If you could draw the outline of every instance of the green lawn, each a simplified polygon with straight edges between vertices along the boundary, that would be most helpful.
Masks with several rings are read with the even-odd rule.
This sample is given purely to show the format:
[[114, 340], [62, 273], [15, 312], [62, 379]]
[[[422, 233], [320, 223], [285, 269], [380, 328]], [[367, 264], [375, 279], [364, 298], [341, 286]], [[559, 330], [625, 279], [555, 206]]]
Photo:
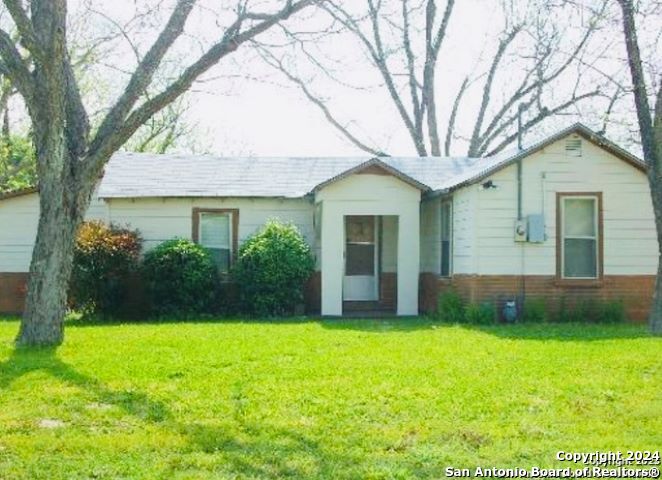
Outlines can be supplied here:
[[15, 350], [12, 343], [18, 327], [17, 321], [0, 321], [0, 478], [89, 478], [441, 478], [445, 467], [561, 466], [553, 460], [556, 451], [648, 450], [662, 446], [662, 339], [649, 337], [644, 327], [551, 325], [474, 328], [434, 324], [418, 318], [395, 321], [221, 322], [69, 326], [65, 344], [57, 350]]

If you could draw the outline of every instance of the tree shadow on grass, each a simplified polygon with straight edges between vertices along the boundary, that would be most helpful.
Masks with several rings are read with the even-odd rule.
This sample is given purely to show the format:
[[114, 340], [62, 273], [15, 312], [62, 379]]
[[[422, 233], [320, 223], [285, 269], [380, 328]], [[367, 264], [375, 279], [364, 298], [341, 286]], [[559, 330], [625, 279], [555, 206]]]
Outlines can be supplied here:
[[[131, 416], [182, 437], [187, 441], [190, 450], [166, 452], [173, 455], [205, 453], [219, 456], [217, 466], [229, 469], [229, 473], [255, 478], [280, 477], [286, 476], [304, 478], [311, 476], [331, 478], [336, 468], [349, 469], [354, 463], [326, 453], [320, 444], [303, 433], [305, 429], [288, 429], [271, 425], [267, 422], [252, 424], [244, 421], [242, 411], [237, 411], [232, 419], [212, 419], [208, 422], [203, 421], [187, 422], [175, 417], [166, 403], [150, 398], [147, 394], [133, 390], [113, 390], [91, 376], [82, 373], [58, 358], [55, 348], [14, 348], [8, 359], [0, 363], [0, 397], [20, 378], [33, 372], [43, 372], [64, 383], [75, 387], [91, 395], [96, 403], [116, 406]], [[218, 420], [225, 421], [225, 425], [219, 424]], [[182, 468], [180, 463], [173, 470]], [[145, 468], [150, 468], [146, 459]]]
[[600, 324], [578, 323], [548, 323], [524, 324], [523, 323], [511, 325], [506, 324], [485, 326], [481, 325], [470, 325], [464, 324], [460, 325], [463, 329], [485, 333], [499, 338], [524, 340], [588, 342], [616, 339], [635, 339], [648, 338], [654, 341], [646, 326], [633, 324]]
[[56, 348], [38, 348], [16, 347], [6, 361], [0, 364], [0, 395], [15, 381], [21, 377], [35, 371], [43, 371], [59, 381], [76, 387], [92, 394], [98, 403], [114, 405], [131, 415], [152, 422], [162, 422], [171, 416], [168, 408], [163, 402], [153, 400], [143, 393], [130, 390], [113, 390], [105, 386], [95, 378], [81, 373], [60, 359], [56, 353]]
[[396, 317], [372, 318], [324, 318], [316, 320], [322, 327], [332, 330], [353, 330], [365, 332], [378, 333], [405, 332], [436, 329], [444, 325], [429, 318], [424, 316]]
[[178, 324], [261, 324], [277, 325], [280, 324], [287, 325], [312, 323], [318, 321], [318, 317], [297, 316], [295, 317], [254, 317], [202, 315], [189, 315], [191, 316], [173, 317], [147, 317], [139, 319], [133, 318], [105, 317], [95, 316], [72, 318], [66, 321], [66, 327], [95, 327], [99, 326], [114, 327], [129, 325], [136, 326], [148, 326]]
[[241, 422], [238, 429], [216, 424], [192, 423], [179, 426], [179, 431], [189, 439], [191, 445], [196, 451], [208, 454], [219, 454], [222, 465], [231, 473], [250, 478], [333, 478], [340, 471], [347, 471], [357, 467], [356, 463], [343, 456], [326, 451], [321, 444], [304, 433], [303, 430], [279, 427], [265, 423], [258, 424]]

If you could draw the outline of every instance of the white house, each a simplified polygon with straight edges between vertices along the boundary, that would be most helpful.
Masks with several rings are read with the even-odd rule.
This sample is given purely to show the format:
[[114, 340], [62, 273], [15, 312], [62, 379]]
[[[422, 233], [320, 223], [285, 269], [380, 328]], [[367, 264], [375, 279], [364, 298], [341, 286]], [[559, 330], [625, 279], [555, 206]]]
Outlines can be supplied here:
[[[109, 162], [86, 217], [138, 228], [144, 237], [146, 250], [172, 237], [190, 238], [211, 249], [221, 269], [229, 268], [241, 242], [273, 217], [296, 224], [317, 255], [317, 271], [307, 288], [309, 310], [333, 317], [358, 309], [378, 309], [409, 316], [433, 308], [439, 291], [452, 286], [470, 301], [501, 302], [515, 297], [573, 298], [591, 296], [623, 300], [632, 319], [645, 319], [657, 270], [658, 247], [649, 188], [643, 161], [578, 123], [528, 148], [488, 158], [236, 158], [118, 153]], [[38, 217], [38, 193], [33, 190], [0, 196], [0, 311], [21, 311]]]

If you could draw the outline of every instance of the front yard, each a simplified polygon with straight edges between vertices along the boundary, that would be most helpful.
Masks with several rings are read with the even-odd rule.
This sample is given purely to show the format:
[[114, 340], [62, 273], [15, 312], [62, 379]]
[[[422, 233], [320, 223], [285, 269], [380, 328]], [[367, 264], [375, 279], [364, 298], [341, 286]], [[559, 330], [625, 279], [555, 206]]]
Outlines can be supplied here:
[[68, 326], [66, 343], [56, 351], [16, 351], [12, 344], [19, 322], [0, 321], [0, 478], [347, 478], [440, 478], [446, 467], [562, 466], [553, 459], [557, 451], [650, 450], [662, 446], [662, 340], [649, 337], [644, 326], [613, 326], [543, 325], [478, 328], [438, 325], [422, 319], [301, 322], [220, 322]]

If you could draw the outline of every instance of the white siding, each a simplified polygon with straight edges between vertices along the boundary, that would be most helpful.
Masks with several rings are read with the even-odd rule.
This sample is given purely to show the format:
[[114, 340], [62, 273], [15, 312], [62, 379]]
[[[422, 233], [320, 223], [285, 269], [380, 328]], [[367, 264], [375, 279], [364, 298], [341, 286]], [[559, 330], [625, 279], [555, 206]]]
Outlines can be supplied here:
[[439, 197], [421, 201], [421, 223], [420, 227], [421, 249], [420, 272], [440, 273], [440, 260], [441, 244], [440, 221], [441, 214], [440, 209], [441, 201]]
[[[39, 215], [39, 198], [37, 193], [33, 193], [5, 199], [0, 201], [0, 272], [28, 272], [37, 231]], [[87, 219], [96, 219], [107, 221], [108, 217], [107, 206], [103, 201], [98, 199], [95, 192], [86, 216]]]
[[420, 258], [420, 191], [395, 177], [390, 175], [354, 174], [328, 185], [316, 193], [315, 201], [322, 203], [323, 212], [321, 237], [322, 241], [321, 261], [322, 315], [342, 315], [343, 287], [344, 217], [348, 215], [373, 215], [398, 216], [397, 243], [397, 315], [412, 315], [418, 313], [418, 285]]
[[452, 253], [453, 257], [452, 266], [452, 274], [466, 274], [476, 272], [476, 249], [477, 215], [475, 214], [477, 199], [477, 187], [471, 186], [458, 191], [453, 194], [453, 228]]
[[[566, 155], [563, 139], [523, 160], [523, 215], [544, 213], [547, 240], [542, 244], [514, 243], [514, 224], [517, 214], [517, 165], [512, 165], [489, 177], [498, 188], [483, 190], [479, 185], [467, 186], [454, 194], [455, 226], [455, 273], [554, 275], [556, 270], [556, 192], [602, 192], [604, 216], [604, 271], [605, 275], [655, 274], [657, 270], [657, 241], [649, 188], [645, 174], [587, 141], [582, 139], [583, 153], [581, 157]], [[472, 241], [471, 229], [475, 229]], [[475, 205], [470, 207], [472, 198]]]
[[271, 218], [294, 223], [302, 233], [309, 245], [314, 246], [313, 203], [303, 199], [252, 199], [230, 198], [196, 199], [150, 199], [109, 199], [109, 216], [111, 222], [140, 230], [143, 237], [145, 250], [150, 249], [162, 242], [176, 237], [190, 239], [192, 235], [192, 211], [193, 207], [239, 209], [239, 227], [238, 236], [240, 244], [248, 237], [256, 232]]
[[398, 217], [387, 215], [382, 217], [382, 232], [381, 257], [382, 265], [381, 263], [382, 272], [391, 273], [397, 271], [397, 248], [398, 226]]

